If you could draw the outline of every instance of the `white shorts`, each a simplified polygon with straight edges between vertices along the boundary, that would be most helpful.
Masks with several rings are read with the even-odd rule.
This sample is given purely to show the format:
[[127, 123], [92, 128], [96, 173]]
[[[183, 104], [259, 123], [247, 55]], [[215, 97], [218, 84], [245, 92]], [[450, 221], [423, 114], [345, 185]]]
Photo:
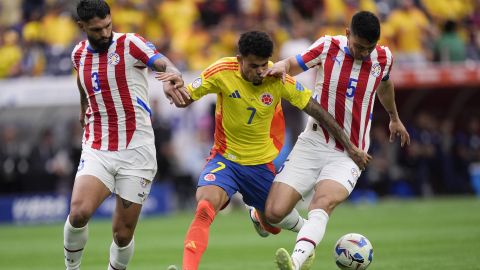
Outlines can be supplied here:
[[361, 173], [358, 166], [354, 162], [346, 153], [333, 149], [321, 141], [316, 139], [314, 134], [307, 134], [314, 131], [306, 131], [300, 136], [291, 152], [276, 176], [275, 181], [287, 184], [293, 188], [305, 198], [314, 188], [317, 183], [323, 180], [330, 179], [338, 182], [344, 186], [350, 195]]
[[108, 151], [98, 150], [85, 146], [83, 147], [79, 165], [77, 171], [76, 177], [83, 175], [91, 175], [96, 177], [103, 182], [108, 189], [122, 198], [135, 203], [142, 204], [148, 196], [151, 188], [151, 184], [157, 171], [156, 152], [154, 145], [145, 145], [132, 149], [128, 149], [117, 151]]

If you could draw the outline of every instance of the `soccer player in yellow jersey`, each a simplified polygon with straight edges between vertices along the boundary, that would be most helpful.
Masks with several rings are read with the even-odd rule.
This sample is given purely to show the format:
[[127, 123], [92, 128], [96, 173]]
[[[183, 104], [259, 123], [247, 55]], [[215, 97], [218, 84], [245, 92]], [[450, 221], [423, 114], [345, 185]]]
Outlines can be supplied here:
[[[335, 121], [311, 96], [311, 91], [291, 77], [287, 76], [284, 84], [279, 78], [271, 77], [264, 78], [260, 76], [272, 64], [269, 60], [273, 51], [273, 42], [265, 32], [251, 31], [241, 35], [238, 45], [239, 53], [238, 57], [228, 57], [220, 59], [202, 72], [200, 77], [187, 86], [189, 96], [184, 104], [174, 103], [178, 106], [183, 107], [207, 94], [213, 93], [217, 94], [217, 98], [215, 118], [216, 124], [213, 149], [207, 163], [199, 178], [196, 198], [198, 203], [194, 218], [186, 235], [183, 259], [183, 270], [197, 270], [203, 253], [207, 248], [210, 226], [217, 212], [225, 207], [234, 193], [241, 192], [244, 202], [257, 210], [256, 215], [250, 215], [257, 230], [263, 236], [280, 231], [277, 227], [298, 232], [304, 222], [296, 210], [274, 227], [266, 223], [263, 213], [267, 196], [275, 175], [274, 167], [272, 162], [277, 156], [283, 143], [284, 120], [280, 102], [282, 98], [322, 122], [343, 145], [362, 169], [369, 162], [370, 156], [353, 145]], [[157, 79], [174, 81], [175, 74], [159, 73]]]

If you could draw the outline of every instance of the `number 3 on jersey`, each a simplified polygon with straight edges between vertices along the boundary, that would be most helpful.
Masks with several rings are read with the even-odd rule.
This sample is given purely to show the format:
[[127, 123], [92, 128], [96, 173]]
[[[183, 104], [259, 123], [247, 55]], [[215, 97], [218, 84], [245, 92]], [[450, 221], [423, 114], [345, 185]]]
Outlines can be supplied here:
[[92, 78], [92, 83], [93, 91], [95, 92], [99, 92], [101, 90], [100, 85], [99, 75], [98, 72], [93, 72], [91, 76]]
[[350, 98], [354, 96], [358, 80], [353, 78], [350, 78], [348, 84], [346, 94], [347, 97]]

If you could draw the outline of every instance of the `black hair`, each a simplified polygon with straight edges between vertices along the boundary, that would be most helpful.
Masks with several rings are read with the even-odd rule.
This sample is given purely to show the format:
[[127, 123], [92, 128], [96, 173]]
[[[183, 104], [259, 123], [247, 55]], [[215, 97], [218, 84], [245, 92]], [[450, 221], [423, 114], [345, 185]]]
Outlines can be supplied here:
[[77, 5], [77, 15], [79, 20], [86, 22], [96, 17], [103, 19], [107, 17], [110, 13], [110, 8], [108, 4], [104, 1], [102, 0], [81, 0]]
[[371, 43], [379, 41], [380, 35], [380, 24], [379, 20], [376, 15], [371, 12], [367, 11], [360, 11], [355, 14], [352, 18], [351, 22], [350, 29], [353, 35], [360, 37], [365, 39]]
[[271, 38], [267, 33], [260, 31], [250, 31], [242, 34], [238, 42], [238, 47], [240, 55], [243, 56], [254, 55], [263, 58], [268, 58], [272, 56], [273, 50], [273, 42]]
[[443, 27], [443, 31], [446, 33], [450, 33], [455, 32], [457, 27], [457, 23], [455, 21], [451, 20], [447, 20], [444, 25]]

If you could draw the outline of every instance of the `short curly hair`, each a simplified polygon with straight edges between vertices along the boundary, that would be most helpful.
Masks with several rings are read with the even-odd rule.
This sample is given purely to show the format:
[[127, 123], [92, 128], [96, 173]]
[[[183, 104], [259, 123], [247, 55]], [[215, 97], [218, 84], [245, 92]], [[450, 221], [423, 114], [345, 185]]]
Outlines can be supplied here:
[[242, 34], [238, 42], [238, 47], [240, 55], [245, 57], [250, 55], [254, 55], [263, 58], [271, 58], [273, 51], [273, 42], [270, 36], [266, 33], [262, 31], [250, 31]]
[[104, 1], [102, 0], [81, 0], [77, 5], [77, 16], [79, 20], [86, 22], [95, 17], [102, 19], [106, 18], [110, 13], [110, 8], [108, 4]]

